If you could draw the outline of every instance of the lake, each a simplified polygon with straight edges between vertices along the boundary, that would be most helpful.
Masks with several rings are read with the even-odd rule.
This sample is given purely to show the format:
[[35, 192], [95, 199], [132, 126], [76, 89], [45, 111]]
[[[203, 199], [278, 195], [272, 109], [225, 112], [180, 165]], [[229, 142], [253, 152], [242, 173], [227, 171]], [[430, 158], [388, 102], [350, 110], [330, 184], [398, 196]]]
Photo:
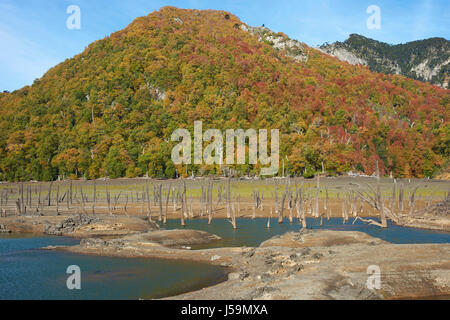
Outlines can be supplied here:
[[[135, 259], [113, 258], [82, 255], [54, 251], [38, 250], [43, 247], [53, 245], [74, 245], [80, 243], [74, 239], [58, 237], [26, 237], [0, 236], [0, 300], [17, 300], [27, 299], [36, 300], [60, 299], [79, 300], [134, 300], [142, 298], [158, 298], [170, 296], [196, 290], [216, 284], [226, 279], [226, 273], [222, 268], [198, 263], [145, 259]], [[66, 274], [67, 267], [75, 264], [81, 268], [81, 290], [67, 290], [66, 282], [70, 274]]]
[[[33, 300], [46, 299], [121, 300], [147, 298], [162, 298], [200, 289], [226, 280], [226, 273], [224, 269], [195, 262], [115, 258], [80, 255], [65, 252], [38, 250], [47, 246], [75, 245], [80, 242], [72, 238], [56, 237], [14, 236], [1, 235], [0, 240], [0, 299], [29, 299]], [[188, 220], [186, 228], [205, 231], [221, 236], [223, 240], [211, 244], [191, 247], [195, 249], [226, 247], [259, 246], [263, 241], [290, 231], [298, 231], [302, 227], [297, 223], [291, 224], [287, 221], [280, 225], [275, 218], [271, 220], [271, 228], [267, 229], [267, 219], [237, 219], [238, 229], [234, 230], [226, 219], [216, 219], [209, 226], [206, 220]], [[318, 219], [308, 219], [308, 228], [313, 229], [323, 229], [345, 231], [360, 231], [389, 242], [397, 244], [450, 243], [450, 233], [402, 227], [390, 225], [388, 229], [383, 229], [360, 222], [343, 224], [341, 219], [334, 218], [329, 221], [324, 220], [322, 227]], [[68, 290], [66, 284], [67, 279], [70, 275], [66, 274], [67, 266], [76, 265], [81, 268], [81, 290]], [[180, 229], [180, 220], [169, 220], [164, 229]]]
[[[215, 234], [222, 237], [222, 241], [211, 244], [191, 247], [194, 249], [199, 249], [223, 247], [240, 247], [244, 246], [251, 247], [259, 246], [263, 242], [275, 236], [283, 234], [290, 231], [298, 231], [303, 228], [297, 221], [291, 225], [287, 220], [282, 224], [278, 224], [278, 219], [272, 219], [270, 229], [266, 228], [268, 219], [237, 219], [238, 230], [234, 230], [229, 222], [225, 219], [212, 220], [212, 225], [208, 225], [207, 220], [190, 220], [186, 221], [186, 229], [191, 229], [204, 231]], [[316, 229], [344, 231], [357, 231], [364, 232], [374, 237], [396, 244], [415, 244], [438, 243], [450, 243], [450, 233], [410, 228], [398, 226], [390, 224], [388, 229], [384, 229], [358, 221], [354, 224], [350, 222], [344, 225], [341, 218], [333, 218], [328, 221], [323, 219], [323, 226], [320, 226], [320, 220], [316, 219], [307, 219], [308, 229]], [[180, 228], [180, 220], [168, 220], [166, 225], [161, 225], [161, 228], [170, 230]]]

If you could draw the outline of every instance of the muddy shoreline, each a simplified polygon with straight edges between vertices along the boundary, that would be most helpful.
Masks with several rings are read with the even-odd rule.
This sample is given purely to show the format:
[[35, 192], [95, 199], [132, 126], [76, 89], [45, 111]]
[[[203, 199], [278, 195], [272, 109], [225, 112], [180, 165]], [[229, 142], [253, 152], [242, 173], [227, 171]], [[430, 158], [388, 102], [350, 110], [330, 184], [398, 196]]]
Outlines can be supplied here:
[[[283, 300], [297, 300], [360, 299], [364, 300], [393, 299], [406, 299], [436, 296], [448, 296], [450, 292], [450, 244], [434, 245], [393, 245], [359, 232], [315, 231], [292, 232], [270, 239], [256, 248], [225, 248], [193, 251], [170, 248], [153, 243], [143, 242], [142, 237], [126, 237], [122, 239], [103, 241], [84, 241], [79, 246], [51, 248], [75, 253], [112, 256], [130, 258], [147, 258], [196, 261], [229, 268], [228, 280], [215, 286], [165, 299], [188, 300], [262, 300], [266, 299]], [[366, 285], [368, 277], [367, 268], [377, 264], [381, 270], [382, 284], [380, 290], [369, 290]]]
[[[450, 295], [450, 244], [394, 245], [360, 232], [322, 230], [293, 232], [272, 238], [253, 248], [223, 248], [200, 250], [190, 250], [190, 246], [212, 243], [221, 239], [217, 236], [206, 232], [190, 230], [160, 230], [158, 225], [146, 218], [107, 216], [89, 217], [79, 215], [70, 217], [17, 217], [0, 219], [0, 225], [12, 232], [60, 235], [82, 239], [79, 245], [68, 247], [49, 247], [44, 249], [65, 251], [80, 254], [129, 258], [142, 258], [200, 262], [227, 268], [228, 280], [211, 287], [165, 299], [251, 300], [272, 299], [304, 300], [353, 299], [371, 300], [376, 299], [417, 299], [429, 297], [444, 297]], [[369, 290], [366, 284], [368, 277], [367, 268], [373, 265], [380, 266], [382, 283], [380, 290]]]

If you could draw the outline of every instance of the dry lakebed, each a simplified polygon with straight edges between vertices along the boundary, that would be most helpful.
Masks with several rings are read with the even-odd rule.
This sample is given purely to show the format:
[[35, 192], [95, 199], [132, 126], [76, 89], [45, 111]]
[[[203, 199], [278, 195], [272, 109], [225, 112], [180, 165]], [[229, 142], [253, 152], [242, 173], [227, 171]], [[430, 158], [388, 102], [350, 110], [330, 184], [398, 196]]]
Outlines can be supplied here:
[[[298, 230], [275, 236], [254, 247], [231, 247], [191, 250], [197, 245], [207, 246], [222, 239], [218, 236], [204, 231], [184, 229], [162, 230], [157, 224], [147, 218], [75, 215], [70, 217], [57, 216], [49, 217], [12, 217], [0, 220], [3, 232], [45, 234], [77, 238], [81, 240], [79, 245], [69, 246], [51, 246], [43, 249], [90, 255], [127, 258], [142, 258], [193, 261], [226, 267], [229, 279], [214, 286], [166, 299], [250, 300], [279, 299], [403, 299], [437, 297], [447, 297], [450, 293], [450, 244], [393, 244], [357, 231], [314, 230]], [[368, 271], [372, 265], [379, 268], [379, 288], [368, 287], [371, 275]]]

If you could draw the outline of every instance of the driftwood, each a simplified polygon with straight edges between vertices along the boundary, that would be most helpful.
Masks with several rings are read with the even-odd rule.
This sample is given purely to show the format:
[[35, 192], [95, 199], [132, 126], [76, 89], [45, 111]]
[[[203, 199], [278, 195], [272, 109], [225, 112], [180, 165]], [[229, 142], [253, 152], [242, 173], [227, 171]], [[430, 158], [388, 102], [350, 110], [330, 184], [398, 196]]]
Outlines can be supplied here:
[[356, 221], [360, 220], [365, 223], [372, 225], [374, 225], [378, 226], [382, 228], [384, 228], [382, 224], [374, 220], [370, 219], [364, 219], [358, 216], [358, 218], [357, 216], [353, 222], [354, 225], [356, 222]]

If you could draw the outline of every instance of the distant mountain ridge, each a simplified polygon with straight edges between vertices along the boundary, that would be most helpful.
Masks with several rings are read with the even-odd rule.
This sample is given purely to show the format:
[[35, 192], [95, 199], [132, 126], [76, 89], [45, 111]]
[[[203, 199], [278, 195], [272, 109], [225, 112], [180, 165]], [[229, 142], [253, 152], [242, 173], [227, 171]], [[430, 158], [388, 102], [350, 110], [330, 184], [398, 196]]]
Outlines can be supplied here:
[[405, 44], [392, 45], [367, 38], [353, 33], [345, 42], [337, 42], [320, 46], [320, 50], [341, 60], [346, 61], [354, 65], [358, 64], [368, 66], [372, 71], [388, 74], [397, 74], [421, 81], [431, 83], [447, 89], [449, 88], [450, 70], [450, 41], [443, 38], [433, 38], [405, 43]]

